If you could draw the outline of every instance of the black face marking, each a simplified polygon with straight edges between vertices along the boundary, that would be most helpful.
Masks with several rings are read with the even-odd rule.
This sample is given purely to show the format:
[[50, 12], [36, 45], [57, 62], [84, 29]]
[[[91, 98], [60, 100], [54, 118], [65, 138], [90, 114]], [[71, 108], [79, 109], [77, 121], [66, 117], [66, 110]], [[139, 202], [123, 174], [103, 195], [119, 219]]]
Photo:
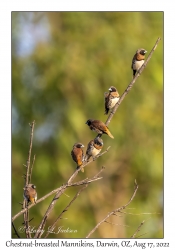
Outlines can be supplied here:
[[77, 144], [76, 145], [77, 148], [81, 148], [83, 145], [79, 143]]
[[89, 125], [91, 125], [91, 120], [87, 120], [86, 124]]
[[115, 87], [111, 87], [111, 92], [116, 92], [116, 88]]
[[98, 138], [95, 138], [94, 142], [98, 145], [102, 146], [103, 144], [103, 143], [102, 139], [97, 137]]
[[145, 50], [141, 50], [140, 53], [141, 55], [145, 55], [146, 51]]
[[98, 141], [96, 144], [102, 146], [104, 144]]

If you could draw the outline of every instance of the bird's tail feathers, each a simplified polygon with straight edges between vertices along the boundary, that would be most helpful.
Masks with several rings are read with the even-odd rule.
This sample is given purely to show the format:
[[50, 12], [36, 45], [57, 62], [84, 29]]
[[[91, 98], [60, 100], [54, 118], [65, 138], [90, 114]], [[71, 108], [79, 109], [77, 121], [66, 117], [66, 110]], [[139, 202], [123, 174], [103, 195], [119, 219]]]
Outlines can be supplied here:
[[109, 130], [108, 128], [106, 131], [106, 132], [110, 138], [111, 137], [113, 140], [114, 138], [114, 137]]
[[76, 168], [81, 170], [81, 172], [85, 172], [84, 171], [83, 165], [79, 166], [76, 166], [78, 167]]

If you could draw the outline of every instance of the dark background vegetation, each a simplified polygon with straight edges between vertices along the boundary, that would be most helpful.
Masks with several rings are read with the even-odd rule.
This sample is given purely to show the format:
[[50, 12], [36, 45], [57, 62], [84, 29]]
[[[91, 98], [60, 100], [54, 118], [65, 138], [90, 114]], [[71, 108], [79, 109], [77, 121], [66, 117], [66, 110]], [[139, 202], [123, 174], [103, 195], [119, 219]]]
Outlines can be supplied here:
[[[103, 223], [91, 237], [102, 238], [126, 238], [131, 236], [142, 221], [146, 221], [140, 233], [146, 238], [163, 238], [163, 233], [163, 12], [12, 12], [12, 216], [22, 209], [19, 203], [23, 201], [23, 191], [24, 181], [22, 176], [25, 171], [24, 165], [28, 156], [30, 129], [28, 124], [34, 120], [36, 121], [32, 153], [37, 155], [33, 171], [32, 182], [36, 185], [39, 198], [66, 182], [77, 166], [71, 159], [70, 152], [74, 143], [79, 141], [86, 145], [96, 134], [90, 130], [85, 123], [88, 118], [95, 118], [105, 122], [107, 118], [104, 114], [104, 94], [111, 85], [116, 86], [121, 95], [132, 79], [131, 60], [136, 50], [141, 47], [150, 52], [159, 35], [162, 39], [147, 66], [117, 111], [109, 125], [111, 131], [115, 138], [114, 140], [104, 135], [104, 149], [111, 145], [110, 151], [86, 167], [85, 173], [79, 173], [75, 180], [80, 180], [86, 177], [90, 177], [96, 173], [104, 166], [103, 179], [92, 183], [83, 192], [58, 224], [65, 229], [79, 230], [75, 234], [69, 233], [50, 235], [51, 238], [84, 238], [97, 223], [104, 218], [107, 213], [125, 204], [133, 193], [135, 178], [139, 186], [137, 193], [127, 212], [138, 215], [121, 214], [121, 216], [114, 216], [108, 220], [119, 226]], [[63, 194], [57, 203], [46, 225], [46, 230], [69, 202], [80, 187], [72, 187], [66, 191], [67, 196]], [[36, 229], [53, 197], [50, 197], [33, 207], [30, 211], [30, 217], [34, 218], [30, 224]], [[15, 220], [16, 229], [23, 223], [23, 215]], [[20, 235], [25, 238], [25, 233]]]

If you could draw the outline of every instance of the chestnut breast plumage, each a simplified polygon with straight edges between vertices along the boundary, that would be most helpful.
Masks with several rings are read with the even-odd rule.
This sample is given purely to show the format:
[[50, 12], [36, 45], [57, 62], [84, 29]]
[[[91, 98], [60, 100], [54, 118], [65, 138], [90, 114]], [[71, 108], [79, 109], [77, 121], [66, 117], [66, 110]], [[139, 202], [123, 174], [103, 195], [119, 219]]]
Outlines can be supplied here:
[[[83, 149], [81, 149], [85, 146], [83, 144], [78, 142], [79, 143], [75, 143], [73, 146], [73, 148], [71, 152], [72, 159], [77, 163], [77, 166], [78, 168], [82, 166], [83, 165], [84, 157]], [[84, 169], [82, 168], [81, 167], [81, 171], [84, 172]]]
[[36, 186], [33, 184], [28, 184], [24, 189], [24, 193], [23, 195], [24, 197], [27, 201], [28, 202], [36, 203], [37, 197]]

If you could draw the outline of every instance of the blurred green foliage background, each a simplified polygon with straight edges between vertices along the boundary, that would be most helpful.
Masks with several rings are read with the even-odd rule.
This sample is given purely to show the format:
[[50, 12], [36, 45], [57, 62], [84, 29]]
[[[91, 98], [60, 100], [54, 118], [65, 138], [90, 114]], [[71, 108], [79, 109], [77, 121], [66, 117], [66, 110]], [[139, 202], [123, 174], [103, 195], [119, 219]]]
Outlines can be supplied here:
[[[93, 176], [104, 166], [103, 179], [92, 183], [85, 189], [59, 222], [57, 226], [66, 229], [78, 230], [78, 233], [61, 233], [48, 236], [52, 238], [84, 238], [97, 223], [105, 217], [107, 213], [125, 204], [133, 194], [135, 178], [139, 186], [136, 196], [126, 211], [129, 214], [122, 214], [109, 218], [108, 221], [115, 224], [103, 223], [91, 237], [96, 238], [130, 238], [144, 219], [145, 223], [140, 232], [141, 238], [163, 238], [163, 232], [163, 12], [12, 12], [12, 216], [21, 210], [19, 203], [23, 201], [23, 194], [24, 180], [22, 176], [25, 171], [25, 164], [28, 156], [30, 133], [29, 123], [35, 120], [35, 125], [32, 155], [36, 153], [36, 158], [31, 182], [36, 185], [39, 198], [66, 182], [77, 166], [72, 160], [70, 153], [75, 142], [82, 142], [85, 146], [96, 134], [90, 130], [85, 123], [89, 118], [99, 119], [105, 122], [107, 118], [104, 114], [104, 94], [112, 84], [122, 94], [132, 79], [131, 61], [136, 50], [141, 47], [150, 52], [158, 37], [162, 39], [146, 68], [120, 106], [109, 125], [111, 132], [114, 136], [114, 140], [105, 135], [103, 136], [104, 150], [111, 145], [110, 151], [86, 167], [84, 175], [80, 171], [75, 181]], [[63, 194], [54, 208], [46, 224], [46, 230], [70, 201], [80, 187], [72, 187], [66, 191], [67, 196]], [[53, 197], [50, 197], [33, 207], [30, 211], [30, 217], [34, 218], [30, 224], [36, 229]], [[17, 229], [22, 225], [23, 216], [19, 216], [14, 223]], [[16, 237], [12, 228], [12, 237]], [[23, 232], [20, 237], [26, 237]]]

